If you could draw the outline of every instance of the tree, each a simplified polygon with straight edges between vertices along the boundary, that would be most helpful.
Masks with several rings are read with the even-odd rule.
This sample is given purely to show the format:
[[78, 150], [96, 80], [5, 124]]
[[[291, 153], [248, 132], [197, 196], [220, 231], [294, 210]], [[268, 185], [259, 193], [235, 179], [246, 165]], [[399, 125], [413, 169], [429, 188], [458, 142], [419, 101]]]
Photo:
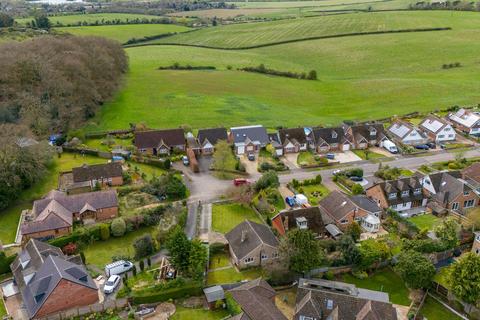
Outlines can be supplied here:
[[364, 189], [360, 184], [356, 183], [354, 184], [353, 185], [351, 189], [352, 193], [352, 194], [356, 195], [363, 194], [364, 190]]
[[383, 241], [373, 239], [369, 239], [362, 241], [359, 248], [361, 256], [361, 260], [359, 266], [361, 268], [365, 270], [371, 267], [376, 263], [380, 262], [387, 259], [391, 257], [391, 251], [387, 244]]
[[187, 272], [189, 265], [189, 259], [191, 244], [182, 229], [177, 225], [170, 233], [167, 238], [165, 245], [169, 252], [170, 256], [170, 261], [177, 270], [181, 272]]
[[343, 235], [340, 240], [339, 243], [339, 248], [342, 254], [344, 260], [346, 264], [356, 264], [360, 262], [361, 256], [360, 251], [351, 235]]
[[276, 172], [272, 171], [267, 171], [269, 172], [264, 173], [258, 180], [255, 185], [255, 189], [257, 192], [268, 188], [276, 188], [280, 185], [278, 176]]
[[189, 255], [189, 264], [188, 275], [195, 279], [202, 279], [204, 270], [205, 270], [208, 258], [207, 255], [207, 250], [205, 246], [198, 240], [192, 240]]
[[0, 13], [0, 28], [11, 27], [12, 27], [14, 23], [14, 19], [9, 15], [7, 13], [1, 12]]
[[308, 74], [307, 79], [312, 80], [317, 80], [317, 72], [314, 70], [310, 70]]
[[38, 15], [33, 19], [35, 19], [35, 23], [37, 28], [42, 29], [49, 30], [51, 27], [51, 23], [49, 19], [45, 14], [40, 14], [42, 15]]
[[461, 257], [458, 262], [452, 264], [448, 278], [451, 285], [451, 289], [454, 295], [464, 301], [470, 304], [476, 304], [480, 299], [480, 256], [470, 252]]
[[145, 267], [144, 260], [140, 260], [139, 262], [139, 266], [142, 273], [143, 272]]
[[434, 228], [434, 231], [437, 237], [450, 248], [453, 248], [457, 246], [459, 241], [458, 236], [460, 228], [459, 224], [451, 218], [448, 218], [443, 220], [442, 224], [439, 225]]
[[215, 151], [213, 155], [213, 168], [218, 171], [226, 171], [233, 170], [235, 167], [236, 161], [231, 148], [229, 144], [225, 140], [220, 140], [215, 146]]
[[138, 260], [147, 256], [151, 255], [155, 250], [155, 248], [153, 240], [151, 236], [152, 235], [147, 234], [143, 236], [136, 239], [133, 245], [135, 252], [135, 259]]
[[112, 235], [116, 237], [120, 237], [124, 235], [126, 231], [126, 224], [124, 219], [120, 217], [117, 217], [119, 218], [114, 219], [111, 224], [111, 229]]
[[431, 284], [431, 282], [436, 272], [435, 268], [431, 261], [422, 254], [422, 253], [414, 251], [402, 251], [398, 257], [398, 262], [395, 267], [395, 271], [400, 275], [408, 287], [415, 289], [428, 288]]
[[287, 233], [287, 237], [282, 238], [279, 251], [281, 256], [291, 272], [292, 271], [304, 273], [309, 271], [314, 268], [319, 267], [324, 262], [325, 258], [324, 253], [321, 249], [313, 233], [310, 230], [294, 229]]
[[362, 232], [362, 229], [360, 225], [355, 221], [354, 221], [348, 225], [345, 231], [345, 235], [349, 235], [355, 242], [359, 240]]
[[176, 200], [185, 198], [187, 194], [187, 189], [181, 178], [174, 174], [169, 172], [158, 177], [155, 177], [141, 190], [147, 193], [161, 197], [164, 196], [172, 200]]
[[476, 230], [480, 229], [480, 207], [477, 207], [467, 212], [467, 215], [468, 221], [466, 224], [467, 227], [470, 227]]

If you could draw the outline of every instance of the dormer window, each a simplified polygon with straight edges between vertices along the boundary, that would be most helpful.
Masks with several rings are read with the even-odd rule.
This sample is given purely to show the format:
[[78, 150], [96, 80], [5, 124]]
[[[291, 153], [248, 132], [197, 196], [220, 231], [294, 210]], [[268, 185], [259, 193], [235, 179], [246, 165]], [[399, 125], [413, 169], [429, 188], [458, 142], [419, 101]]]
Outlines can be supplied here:
[[390, 193], [388, 196], [389, 199], [395, 199], [397, 196], [397, 194], [395, 193]]
[[468, 196], [469, 195], [469, 191], [465, 191], [463, 192], [464, 196]]
[[418, 188], [414, 189], [414, 194], [417, 195], [421, 194], [421, 188]]
[[377, 133], [376, 129], [372, 128], [370, 131], [370, 136], [375, 136]]
[[332, 131], [332, 138], [335, 139], [339, 136], [338, 135], [335, 131]]
[[298, 228], [301, 229], [307, 229], [308, 227], [308, 222], [306, 218], [304, 217], [300, 217], [296, 218], [296, 223]]
[[406, 191], [402, 191], [402, 197], [406, 197], [409, 196], [409, 190], [404, 190]]

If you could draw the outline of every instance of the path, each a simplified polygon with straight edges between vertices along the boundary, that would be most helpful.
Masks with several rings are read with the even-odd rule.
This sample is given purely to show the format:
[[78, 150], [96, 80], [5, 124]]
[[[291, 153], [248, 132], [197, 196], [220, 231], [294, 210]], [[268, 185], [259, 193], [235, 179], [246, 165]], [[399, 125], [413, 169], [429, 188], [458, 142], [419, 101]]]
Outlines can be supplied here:
[[208, 236], [211, 229], [212, 217], [212, 203], [204, 203], [206, 204], [202, 204], [200, 212], [200, 219], [198, 235], [201, 240], [207, 240], [208, 242]]
[[194, 238], [195, 238], [196, 232], [197, 217], [198, 203], [197, 201], [193, 201], [187, 204], [188, 212], [187, 219], [185, 227], [185, 235], [186, 233], [188, 239], [190, 240]]

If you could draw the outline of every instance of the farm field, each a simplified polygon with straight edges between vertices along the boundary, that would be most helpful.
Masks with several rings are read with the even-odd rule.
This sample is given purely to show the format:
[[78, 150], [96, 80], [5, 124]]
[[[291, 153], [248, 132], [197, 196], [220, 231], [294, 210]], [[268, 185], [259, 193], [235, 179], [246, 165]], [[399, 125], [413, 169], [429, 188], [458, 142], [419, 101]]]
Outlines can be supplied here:
[[78, 36], [97, 36], [109, 38], [124, 43], [131, 39], [135, 38], [139, 39], [148, 36], [154, 36], [171, 33], [184, 32], [190, 30], [190, 28], [172, 24], [129, 24], [125, 25], [114, 25], [92, 26], [68, 27], [59, 27], [54, 29], [58, 32], [67, 33]]
[[[227, 126], [260, 123], [268, 127], [307, 125], [335, 125], [347, 119], [367, 120], [416, 111], [423, 112], [455, 105], [476, 104], [480, 96], [478, 92], [480, 64], [476, 53], [480, 50], [480, 32], [476, 26], [480, 21], [480, 14], [467, 12], [396, 12], [384, 13], [385, 17], [397, 15], [411, 16], [412, 21], [430, 21], [430, 25], [451, 26], [453, 30], [447, 31], [357, 36], [307, 41], [249, 50], [222, 50], [175, 46], [147, 46], [128, 48], [130, 70], [124, 87], [113, 101], [106, 104], [86, 127], [87, 131], [126, 128], [130, 122], [143, 122], [152, 127], [176, 127], [185, 123], [195, 128], [223, 125]], [[259, 65], [261, 62], [271, 69], [304, 72], [316, 69], [319, 81], [309, 81], [242, 72], [235, 70], [242, 67]], [[157, 70], [159, 66], [171, 65], [176, 62], [185, 65], [215, 66], [217, 71], [201, 71]], [[442, 63], [459, 61], [463, 67], [448, 70], [442, 69]], [[351, 14], [357, 18], [369, 14]], [[188, 34], [199, 34], [206, 31], [200, 30]], [[222, 36], [228, 41], [229, 32]], [[227, 30], [227, 27], [213, 28]]]
[[[65, 25], [73, 25], [85, 22], [90, 23], [112, 21], [118, 21], [122, 22], [131, 21], [137, 19], [157, 19], [161, 18], [160, 16], [139, 14], [119, 13], [95, 13], [93, 14], [83, 14], [67, 15], [49, 16], [49, 19], [53, 26], [60, 24]], [[19, 24], [24, 25], [29, 22], [34, 18], [30, 17], [28, 18], [20, 18], [14, 20]]]

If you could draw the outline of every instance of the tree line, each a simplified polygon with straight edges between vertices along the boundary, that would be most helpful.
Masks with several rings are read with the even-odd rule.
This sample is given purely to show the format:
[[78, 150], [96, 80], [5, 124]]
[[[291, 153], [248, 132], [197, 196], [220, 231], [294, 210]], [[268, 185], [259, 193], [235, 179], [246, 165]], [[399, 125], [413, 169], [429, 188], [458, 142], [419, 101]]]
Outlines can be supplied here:
[[266, 68], [264, 64], [260, 64], [259, 66], [253, 67], [249, 67], [239, 68], [238, 70], [242, 71], [258, 73], [285, 77], [298, 79], [309, 80], [317, 80], [317, 72], [314, 70], [309, 71], [308, 74], [304, 72], [300, 73], [289, 71], [282, 71]]

